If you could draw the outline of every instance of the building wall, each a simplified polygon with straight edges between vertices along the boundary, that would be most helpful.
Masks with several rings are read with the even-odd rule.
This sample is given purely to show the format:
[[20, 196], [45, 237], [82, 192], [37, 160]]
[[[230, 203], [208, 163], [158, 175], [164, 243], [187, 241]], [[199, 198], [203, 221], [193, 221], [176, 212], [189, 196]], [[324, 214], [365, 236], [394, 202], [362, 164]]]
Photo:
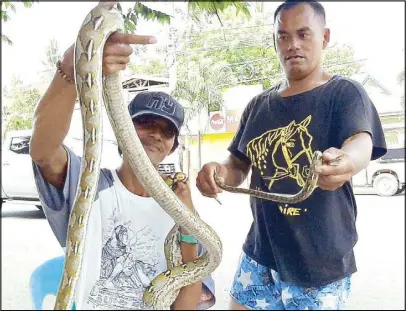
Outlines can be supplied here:
[[199, 155], [199, 149], [198, 138], [197, 136], [189, 137], [185, 137], [186, 150], [189, 154], [189, 164], [185, 164], [184, 171], [190, 173], [191, 180], [195, 180], [197, 174], [201, 168], [199, 165], [199, 156], [200, 158], [201, 167], [202, 166], [207, 163], [212, 162], [221, 162], [225, 160], [229, 154], [227, 149], [229, 146], [234, 136], [234, 133], [220, 133], [216, 134], [207, 134], [201, 135], [200, 139], [201, 143], [201, 154]]

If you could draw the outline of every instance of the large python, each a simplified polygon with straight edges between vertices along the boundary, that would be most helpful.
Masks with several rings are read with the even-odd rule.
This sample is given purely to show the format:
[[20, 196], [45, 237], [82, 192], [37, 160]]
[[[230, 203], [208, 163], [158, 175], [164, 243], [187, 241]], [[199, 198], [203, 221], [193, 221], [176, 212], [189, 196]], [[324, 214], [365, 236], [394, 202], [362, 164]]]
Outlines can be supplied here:
[[[309, 171], [306, 177], [305, 184], [299, 192], [295, 194], [286, 194], [272, 193], [250, 189], [240, 188], [227, 185], [214, 174], [214, 179], [217, 185], [222, 189], [229, 192], [235, 193], [246, 194], [263, 199], [286, 204], [292, 204], [304, 201], [306, 199], [311, 195], [317, 186], [319, 175], [315, 168], [323, 164], [322, 157], [322, 153], [319, 151], [315, 151], [313, 155], [312, 160], [310, 164]], [[340, 156], [332, 160], [327, 163], [328, 165], [337, 166], [340, 161], [342, 160], [342, 156]]]
[[[131, 168], [146, 190], [174, 220], [176, 224], [168, 235], [165, 248], [168, 264], [168, 271], [159, 274], [145, 291], [143, 299], [146, 308], [159, 309], [168, 309], [183, 286], [200, 281], [215, 270], [220, 263], [222, 255], [222, 246], [221, 241], [213, 229], [200, 219], [198, 215], [190, 212], [168, 186], [150, 161], [138, 137], [123, 99], [119, 72], [102, 78], [102, 54], [107, 38], [114, 32], [124, 30], [122, 17], [118, 10], [107, 3], [100, 2], [86, 17], [79, 31], [75, 45], [74, 59], [75, 69], [75, 83], [81, 110], [83, 125], [83, 155], [77, 192], [69, 220], [67, 236], [65, 262], [55, 305], [56, 310], [71, 309], [78, 279], [81, 274], [82, 261], [88, 222], [92, 204], [98, 187], [102, 146], [102, 123], [101, 114], [103, 101], [111, 124], [120, 147], [129, 160]], [[205, 253], [195, 261], [184, 264], [181, 261], [179, 246], [176, 240], [176, 234], [179, 226], [194, 235], [204, 247]]]

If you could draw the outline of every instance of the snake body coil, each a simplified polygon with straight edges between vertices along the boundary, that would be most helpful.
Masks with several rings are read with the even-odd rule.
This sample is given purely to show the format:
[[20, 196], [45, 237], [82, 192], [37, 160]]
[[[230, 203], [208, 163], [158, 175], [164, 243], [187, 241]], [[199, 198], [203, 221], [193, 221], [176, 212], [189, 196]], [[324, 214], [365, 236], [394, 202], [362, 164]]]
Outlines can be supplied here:
[[[101, 113], [103, 100], [111, 124], [120, 147], [127, 158], [134, 173], [143, 185], [145, 189], [174, 220], [176, 224], [167, 237], [165, 248], [169, 269], [155, 277], [144, 293], [143, 299], [146, 307], [156, 309], [168, 309], [175, 299], [180, 289], [189, 284], [200, 281], [214, 271], [220, 263], [222, 255], [222, 243], [212, 228], [202, 221], [198, 215], [190, 212], [168, 186], [152, 164], [143, 147], [136, 132], [122, 96], [122, 88], [119, 73], [102, 78], [103, 49], [107, 39], [114, 31], [123, 31], [123, 22], [121, 14], [114, 8], [108, 8], [101, 1], [86, 17], [79, 32], [75, 46], [74, 62], [75, 66], [75, 81], [82, 114], [84, 135], [82, 164], [76, 198], [70, 216], [67, 235], [65, 263], [55, 305], [56, 310], [71, 309], [77, 282], [81, 272], [83, 254], [90, 211], [98, 186], [102, 145], [102, 126]], [[196, 237], [207, 251], [197, 260], [185, 264], [181, 263], [180, 248], [175, 238], [179, 225]]]

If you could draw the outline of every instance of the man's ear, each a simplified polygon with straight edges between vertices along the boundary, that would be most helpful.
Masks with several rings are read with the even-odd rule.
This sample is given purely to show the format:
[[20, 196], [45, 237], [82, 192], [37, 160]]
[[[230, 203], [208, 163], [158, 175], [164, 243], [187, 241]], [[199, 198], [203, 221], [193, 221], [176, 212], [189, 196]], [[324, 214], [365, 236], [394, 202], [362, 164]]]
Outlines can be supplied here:
[[328, 45], [330, 41], [330, 30], [329, 28], [325, 28], [324, 30], [323, 43], [323, 49], [327, 49], [326, 48]]

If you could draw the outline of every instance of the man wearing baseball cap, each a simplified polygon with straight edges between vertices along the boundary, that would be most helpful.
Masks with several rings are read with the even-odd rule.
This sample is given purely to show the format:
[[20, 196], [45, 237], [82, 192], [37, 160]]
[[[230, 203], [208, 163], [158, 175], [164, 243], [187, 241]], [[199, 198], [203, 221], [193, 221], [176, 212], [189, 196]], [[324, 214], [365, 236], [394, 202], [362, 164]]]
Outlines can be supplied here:
[[[184, 121], [184, 109], [182, 105], [167, 93], [161, 92], [142, 92], [137, 94], [128, 106], [129, 113], [135, 125], [142, 125], [148, 123], [154, 124], [156, 120], [161, 120], [160, 123], [165, 122], [165, 126], [167, 127], [166, 133], [171, 135], [174, 134], [174, 139], [172, 147], [169, 154], [176, 150], [179, 144], [178, 138]], [[121, 152], [119, 148], [119, 152], [121, 156]]]
[[[174, 225], [174, 221], [145, 190], [133, 172], [124, 153], [121, 165], [115, 170], [102, 168], [99, 179], [99, 188], [89, 217], [87, 239], [84, 249], [83, 272], [80, 277], [75, 295], [76, 309], [145, 309], [142, 299], [145, 288], [156, 275], [167, 270], [167, 266], [164, 253], [164, 243], [167, 235]], [[55, 136], [51, 140], [41, 137], [44, 124], [51, 124], [51, 115], [47, 107], [60, 105], [59, 111], [70, 114], [69, 105], [74, 106], [74, 95], [68, 98], [56, 98], [48, 95], [54, 94], [74, 92], [75, 85], [57, 75], [37, 108], [31, 150], [35, 178], [39, 195], [46, 215], [50, 225], [61, 246], [65, 246], [69, 215], [73, 205], [80, 175], [81, 159], [69, 148], [62, 144], [64, 136], [58, 137], [60, 145], [55, 152], [44, 157], [44, 150], [50, 150], [50, 144], [60, 132], [48, 131], [47, 136]], [[140, 140], [153, 165], [157, 168], [162, 161], [178, 147], [178, 137], [184, 121], [184, 109], [174, 98], [163, 92], [143, 92], [136, 95], [127, 107]], [[179, 293], [171, 309], [207, 309], [215, 303], [213, 278], [209, 277], [202, 281], [186, 286]], [[180, 228], [178, 239], [182, 253], [182, 261], [186, 263], [195, 260], [203, 251], [202, 245], [192, 235]], [[194, 208], [188, 182], [177, 183], [174, 191], [183, 203], [193, 212]], [[63, 126], [54, 119], [52, 123], [56, 126]]]

